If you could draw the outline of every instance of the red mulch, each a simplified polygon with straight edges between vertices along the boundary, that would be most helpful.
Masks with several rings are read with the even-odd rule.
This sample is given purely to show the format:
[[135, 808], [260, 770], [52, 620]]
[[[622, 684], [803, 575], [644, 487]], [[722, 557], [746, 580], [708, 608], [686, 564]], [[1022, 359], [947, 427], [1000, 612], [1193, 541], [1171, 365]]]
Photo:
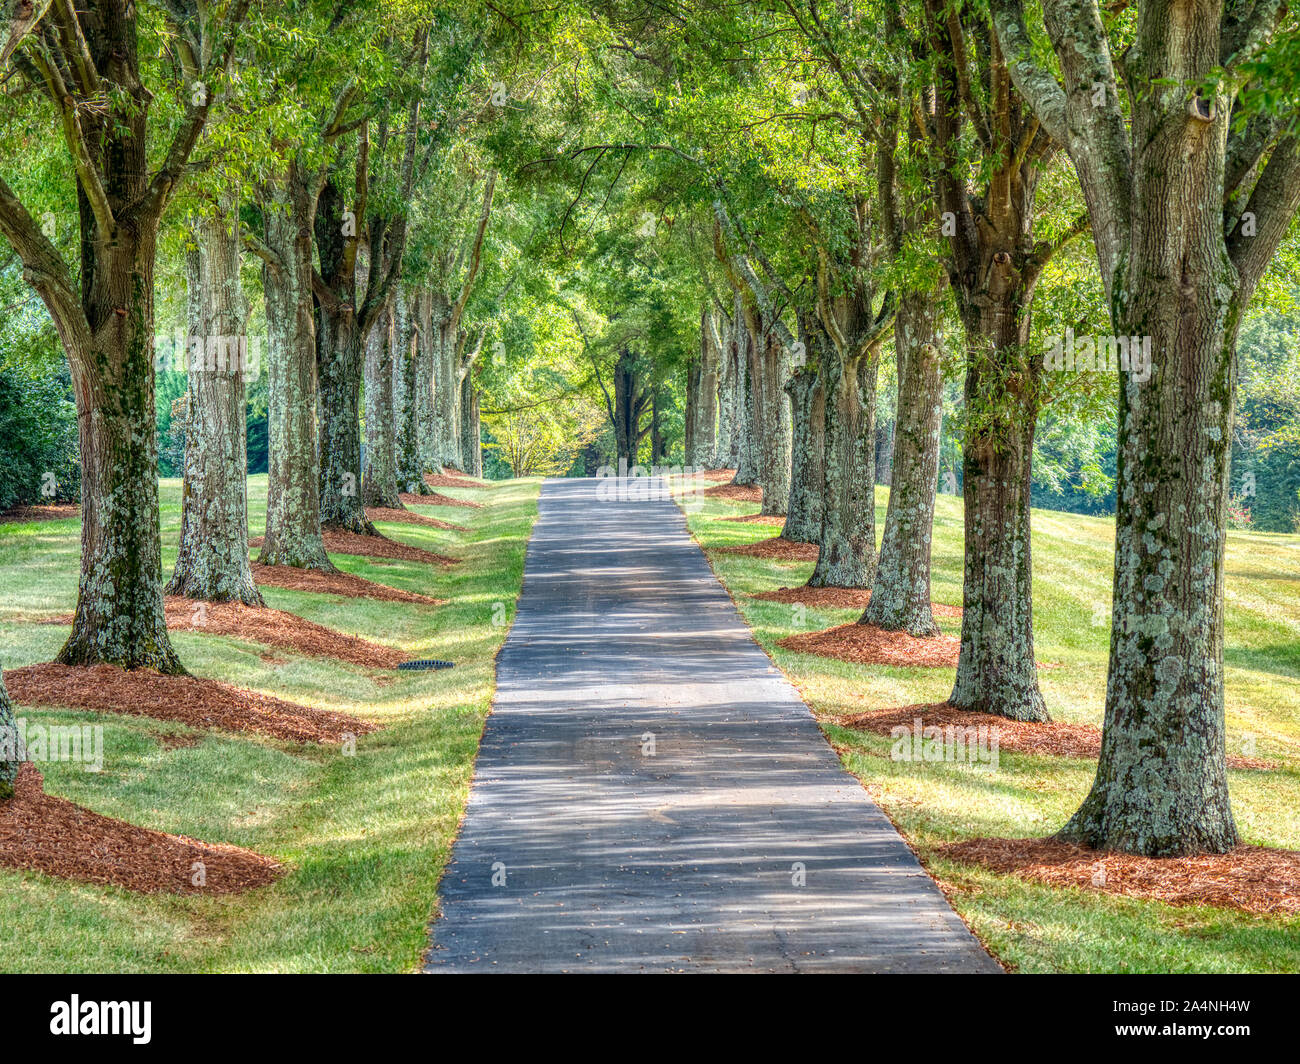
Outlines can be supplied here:
[[[962, 710], [944, 702], [870, 711], [831, 719], [838, 725], [886, 735], [896, 726], [912, 727], [916, 718], [922, 719], [922, 727], [945, 727], [950, 726], [998, 728], [999, 750], [1097, 760], [1100, 754], [1102, 730], [1091, 724], [1054, 722], [1042, 723], [1016, 721], [992, 714]], [[1264, 770], [1276, 768], [1278, 762], [1229, 754], [1228, 763], [1230, 768]]]
[[[21, 767], [11, 800], [0, 802], [0, 866], [37, 871], [64, 879], [122, 887], [142, 893], [233, 894], [268, 885], [283, 873], [282, 865], [268, 857], [239, 847], [201, 842], [187, 837], [155, 831], [92, 812], [65, 799], [44, 794], [42, 774], [30, 762]], [[202, 885], [194, 883], [200, 872]]]
[[447, 470], [440, 474], [425, 474], [423, 479], [428, 486], [433, 487], [471, 488], [489, 490], [492, 486], [458, 471]]
[[768, 559], [788, 561], [816, 561], [819, 553], [819, 547], [815, 544], [798, 543], [779, 536], [745, 545], [712, 548], [713, 552], [719, 554], [733, 554]]
[[926, 638], [919, 638], [904, 632], [889, 631], [870, 625], [851, 623], [821, 631], [797, 634], [781, 640], [776, 644], [785, 649], [835, 658], [853, 663], [908, 667], [956, 667], [959, 655], [960, 639], [945, 635]]
[[467, 527], [446, 522], [436, 518], [420, 514], [404, 509], [381, 507], [369, 507], [365, 511], [368, 518], [372, 521], [415, 524], [446, 530], [465, 532], [471, 531]]
[[16, 524], [60, 520], [80, 516], [80, 505], [75, 503], [55, 503], [53, 504], [19, 505], [0, 513], [0, 524]]
[[[178, 596], [165, 596], [166, 623], [169, 629], [217, 635], [229, 635], [311, 656], [328, 657], [369, 668], [392, 669], [410, 657], [404, 651], [345, 634], [307, 620], [285, 611], [230, 602], [203, 602]], [[69, 614], [37, 623], [67, 625], [73, 623], [73, 615]]]
[[125, 670], [109, 665], [82, 667], [48, 663], [4, 671], [4, 681], [13, 700], [22, 704], [71, 707], [176, 721], [197, 728], [217, 728], [234, 732], [253, 732], [292, 742], [338, 743], [348, 735], [357, 736], [374, 731], [376, 726], [348, 715], [299, 705], [207, 678], [163, 675], [148, 669]]
[[266, 607], [248, 606], [238, 603], [204, 603], [169, 595], [165, 600], [167, 628], [219, 635], [230, 635], [312, 656], [328, 657], [368, 668], [392, 669], [410, 657], [401, 649], [374, 643], [315, 623], [288, 612]]
[[937, 848], [936, 855], [1057, 887], [1075, 887], [1130, 897], [1154, 900], [1171, 905], [1202, 905], [1232, 909], [1256, 915], [1293, 916], [1300, 914], [1300, 852], [1242, 845], [1226, 854], [1170, 858], [1151, 858], [1089, 849], [1049, 838], [1014, 839], [980, 838]]
[[272, 566], [250, 563], [254, 578], [259, 585], [279, 587], [284, 589], [336, 595], [348, 598], [369, 598], [373, 600], [434, 605], [443, 605], [447, 600], [432, 597], [391, 587], [345, 572], [330, 573], [281, 565]]
[[734, 469], [719, 468], [704, 471], [698, 474], [702, 478], [717, 482], [728, 482], [733, 479], [737, 471]]
[[754, 485], [743, 486], [726, 483], [722, 483], [703, 490], [700, 494], [709, 497], [719, 497], [734, 501], [741, 501], [753, 503], [762, 503], [762, 490], [760, 486]]
[[[322, 539], [327, 552], [440, 565], [456, 564], [460, 560], [396, 541], [380, 535], [367, 535], [330, 529], [322, 530]], [[255, 537], [249, 541], [250, 548], [261, 546], [264, 537]]]
[[726, 521], [744, 523], [750, 523], [782, 527], [786, 522], [786, 518], [778, 515], [765, 515], [761, 513], [726, 517], [720, 519]]
[[399, 499], [403, 504], [410, 505], [461, 507], [468, 508], [482, 508], [484, 504], [479, 502], [457, 499], [435, 492], [425, 495], [404, 492], [399, 494]]
[[[751, 596], [759, 600], [793, 604], [798, 603], [817, 608], [840, 608], [865, 609], [871, 598], [871, 589], [816, 588], [802, 586], [798, 587], [785, 587]], [[961, 618], [962, 607], [931, 602], [932, 614], [937, 617]]]

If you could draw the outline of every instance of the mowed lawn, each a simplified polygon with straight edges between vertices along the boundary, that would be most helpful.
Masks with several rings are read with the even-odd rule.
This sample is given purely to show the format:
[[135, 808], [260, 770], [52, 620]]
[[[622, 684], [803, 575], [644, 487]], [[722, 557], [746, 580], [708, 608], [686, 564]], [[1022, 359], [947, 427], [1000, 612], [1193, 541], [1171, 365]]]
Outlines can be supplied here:
[[[958, 764], [891, 760], [892, 739], [822, 722], [826, 735], [917, 851], [971, 927], [1007, 967], [1025, 972], [1268, 972], [1300, 970], [1300, 919], [1262, 918], [1209, 907], [1177, 907], [1083, 890], [1050, 888], [935, 857], [936, 845], [970, 838], [1043, 836], [1061, 827], [1090, 787], [1095, 761], [1000, 752], [998, 772], [989, 775]], [[1300, 850], [1300, 536], [1233, 532], [1228, 538], [1225, 653], [1229, 750], [1280, 762], [1273, 771], [1230, 771], [1230, 788], [1239, 829], [1248, 843]], [[1036, 660], [1047, 706], [1055, 721], [1101, 723], [1104, 705], [1112, 575], [1113, 521], [1037, 509], [1032, 515]], [[711, 562], [758, 639], [820, 718], [945, 700], [951, 691], [955, 670], [854, 665], [774, 647], [782, 637], [854, 621], [858, 611], [812, 609], [755, 600], [752, 594], [805, 582], [813, 566], [712, 553]], [[959, 498], [939, 496], [934, 536], [933, 599], [961, 605], [962, 511]], [[689, 527], [705, 548], [747, 543], [778, 534], [780, 529], [718, 519], [756, 510], [756, 506], [698, 497], [688, 509]], [[888, 492], [878, 490], [877, 531], [882, 533]], [[938, 618], [944, 633], [960, 634], [960, 620]]]
[[[36, 972], [126, 971], [399, 972], [417, 969], [436, 904], [436, 888], [467, 797], [474, 757], [494, 687], [494, 659], [513, 618], [540, 481], [499, 482], [488, 490], [441, 488], [442, 494], [486, 503], [485, 508], [419, 507], [418, 512], [470, 528], [468, 534], [409, 524], [380, 524], [385, 535], [464, 560], [449, 568], [336, 554], [339, 568], [381, 583], [449, 600], [438, 608], [263, 588], [267, 604], [341, 631], [402, 648], [412, 657], [455, 661], [454, 669], [434, 672], [379, 672], [230, 638], [178, 632], [171, 637], [190, 672], [323, 709], [346, 712], [382, 726], [358, 740], [354, 757], [337, 747], [289, 744], [252, 736], [203, 731], [198, 745], [178, 746], [167, 738], [189, 730], [149, 719], [18, 706], [17, 715], [42, 724], [103, 724], [104, 770], [94, 774], [75, 764], [43, 763], [46, 789], [100, 813], [164, 831], [251, 848], [283, 861], [288, 871], [276, 884], [244, 895], [206, 898], [140, 894], [0, 868], [0, 970]], [[0, 665], [9, 668], [52, 659], [69, 629], [37, 622], [74, 609], [79, 546], [77, 520], [0, 526]], [[160, 489], [165, 573], [172, 569], [180, 526], [180, 481], [164, 480]], [[266, 476], [250, 478], [250, 532], [263, 532]]]

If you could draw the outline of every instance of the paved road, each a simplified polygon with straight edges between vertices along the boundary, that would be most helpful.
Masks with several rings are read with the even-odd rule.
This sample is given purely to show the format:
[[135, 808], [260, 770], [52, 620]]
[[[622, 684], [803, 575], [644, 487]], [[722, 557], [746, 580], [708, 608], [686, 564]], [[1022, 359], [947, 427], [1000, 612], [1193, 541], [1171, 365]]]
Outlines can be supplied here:
[[998, 971], [878, 808], [841, 765], [797, 694], [755, 643], [670, 500], [617, 502], [598, 498], [596, 480], [549, 480], [543, 487], [517, 618], [498, 660], [498, 695], [484, 735], [467, 813], [442, 885], [443, 916], [433, 925], [426, 971]]

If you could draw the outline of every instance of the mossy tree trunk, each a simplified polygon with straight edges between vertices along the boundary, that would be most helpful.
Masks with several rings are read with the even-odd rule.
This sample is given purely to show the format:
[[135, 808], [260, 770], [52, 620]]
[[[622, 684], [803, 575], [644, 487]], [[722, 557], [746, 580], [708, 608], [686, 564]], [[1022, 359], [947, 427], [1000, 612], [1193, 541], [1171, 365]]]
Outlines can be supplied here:
[[240, 278], [241, 239], [234, 195], [226, 195], [214, 211], [201, 217], [194, 231], [196, 245], [186, 251], [187, 311], [189, 364], [186, 410], [182, 525], [176, 565], [165, 593], [210, 601], [234, 601], [249, 605], [263, 605], [249, 565], [248, 530], [245, 377], [253, 369], [247, 355], [246, 306]]
[[931, 607], [931, 552], [942, 421], [942, 381], [935, 329], [940, 303], [939, 296], [910, 293], [903, 297], [895, 323], [895, 344], [898, 386], [890, 495], [871, 598], [860, 622], [924, 637], [939, 634]]
[[893, 315], [891, 298], [884, 299], [878, 319], [872, 312], [872, 292], [860, 285], [841, 295], [831, 295], [827, 276], [817, 314], [809, 317], [810, 348], [817, 353], [825, 395], [824, 418], [823, 509], [818, 559], [807, 585], [815, 587], [869, 588], [875, 571], [875, 413], [880, 343]]
[[[1287, 124], [1266, 114], [1238, 122], [1235, 96], [1247, 79], [1222, 75], [1266, 48], [1283, 27], [1275, 6], [1201, 5], [1172, 14], [1164, 4], [1139, 3], [1132, 42], [1122, 60], [1131, 106], [1123, 109], [1110, 47], [1094, 2], [1044, 2], [1045, 23], [1065, 86], [1035, 60], [1019, 6], [998, 0], [992, 5], [998, 37], [1016, 80], [1044, 127], [1070, 154], [1083, 187], [1115, 334], [1129, 337], [1129, 365], [1120, 368], [1116, 535], [1111, 644], [1101, 755], [1092, 789], [1061, 835], [1097, 847], [1158, 857], [1230, 850], [1238, 841], [1227, 785], [1223, 663], [1224, 549], [1238, 326], [1255, 288], [1300, 208], [1300, 142]], [[1150, 358], [1132, 359], [1134, 342], [1150, 341]]]
[[419, 297], [411, 298], [405, 293], [398, 293], [395, 302], [395, 311], [397, 346], [393, 356], [394, 379], [393, 383], [395, 428], [396, 474], [399, 491], [424, 495], [431, 490], [423, 481], [423, 469], [420, 454], [419, 399], [420, 387], [420, 360], [414, 306]]
[[[1062, 242], [1034, 241], [1034, 206], [1039, 174], [1057, 148], [1014, 89], [999, 54], [988, 58], [989, 99], [983, 103], [963, 98], [968, 27], [949, 17], [939, 0], [926, 0], [931, 46], [938, 57], [934, 153], [941, 232], [949, 237], [949, 272], [967, 347], [963, 457], [965, 528], [962, 637], [957, 675], [950, 701], [956, 706], [1029, 722], [1050, 720], [1038, 683], [1033, 649], [1030, 487], [1034, 425], [1039, 412], [1042, 357], [1028, 350], [1032, 298], [1038, 276]], [[963, 127], [973, 111], [986, 164], [984, 185], [972, 190], [970, 168], [962, 155]], [[1087, 228], [1077, 222], [1063, 240]]]
[[267, 358], [269, 475], [265, 535], [258, 562], [335, 572], [322, 542], [320, 511], [320, 471], [317, 428], [317, 376], [315, 322], [312, 291], [313, 250], [312, 239], [317, 192], [295, 158], [290, 160], [285, 173], [263, 192], [262, 201], [263, 230], [263, 284], [268, 332]]
[[0, 677], [0, 803], [6, 800], [13, 795], [13, 785], [21, 766], [24, 753], [20, 748], [19, 738], [12, 704], [2, 679]]
[[417, 480], [417, 494], [430, 494], [431, 490], [423, 480], [423, 473], [441, 473], [442, 467], [438, 457], [435, 392], [435, 376], [441, 333], [436, 323], [441, 320], [442, 310], [439, 297], [429, 288], [419, 291], [415, 305], [416, 345], [414, 353], [414, 370], [416, 436], [420, 474]]
[[[793, 542], [815, 543], [820, 541], [823, 514], [825, 403], [824, 386], [815, 359], [795, 369], [785, 387], [791, 400], [792, 420], [792, 468], [790, 500], [782, 537]], [[800, 331], [807, 349], [806, 331]]]
[[69, 360], [78, 416], [82, 479], [82, 539], [77, 601], [71, 633], [57, 660], [70, 666], [104, 663], [178, 673], [184, 671], [167, 635], [163, 607], [155, 414], [154, 337], [154, 283], [157, 234], [165, 210], [207, 122], [218, 76], [229, 61], [249, 0], [232, 2], [215, 37], [197, 20], [172, 21], [167, 28], [202, 64], [190, 78], [204, 90], [183, 100], [170, 145], [150, 158], [150, 95], [142, 79], [136, 6], [128, 0], [104, 0], [88, 7], [59, 6], [39, 49], [23, 52], [32, 84], [46, 92], [51, 114], [68, 150], [59, 157], [76, 183], [80, 262], [76, 275], [11, 187], [0, 179], [0, 232], [22, 261], [24, 275], [44, 301]]
[[482, 477], [482, 460], [480, 402], [479, 392], [475, 385], [472, 365], [464, 375], [462, 382], [461, 415], [462, 419], [461, 442], [461, 451], [465, 467], [463, 471], [474, 477]]
[[[316, 287], [316, 340], [319, 404], [320, 457], [320, 514], [322, 527], [360, 534], [377, 535], [374, 525], [366, 518], [362, 497], [360, 417], [360, 395], [369, 323], [358, 320], [358, 259], [361, 220], [345, 206], [343, 194], [333, 182], [326, 182], [320, 194], [315, 233], [322, 283]], [[356, 164], [359, 176], [367, 166], [363, 154]]]
[[761, 512], [766, 515], [785, 516], [788, 508], [791, 470], [791, 418], [789, 397], [784, 388], [789, 375], [789, 350], [780, 337], [768, 327], [762, 327], [750, 336], [750, 382], [754, 413], [754, 444], [757, 458], [759, 483], [762, 489]]
[[397, 471], [393, 361], [397, 344], [397, 322], [394, 308], [390, 305], [379, 317], [371, 329], [367, 344], [365, 370], [366, 461], [362, 485], [362, 500], [365, 507], [401, 508]]

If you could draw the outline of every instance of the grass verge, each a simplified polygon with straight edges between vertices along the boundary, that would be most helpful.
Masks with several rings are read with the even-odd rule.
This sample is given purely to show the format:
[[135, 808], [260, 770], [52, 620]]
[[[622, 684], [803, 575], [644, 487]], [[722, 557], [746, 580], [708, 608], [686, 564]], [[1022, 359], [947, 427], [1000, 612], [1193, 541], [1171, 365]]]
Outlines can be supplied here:
[[[0, 907], [12, 916], [0, 925], [0, 968], [28, 972], [402, 972], [417, 969], [436, 904], [436, 890], [468, 793], [472, 766], [494, 687], [494, 660], [514, 614], [540, 481], [501, 482], [488, 490], [444, 490], [488, 505], [481, 509], [422, 507], [419, 512], [469, 527], [467, 534], [412, 524], [380, 524], [386, 536], [464, 560], [450, 567], [337, 555], [340, 568], [375, 581], [450, 600], [439, 608], [263, 588], [267, 604], [341, 631], [403, 648], [411, 657], [453, 660], [450, 671], [404, 673], [369, 670], [227, 637], [175, 632], [173, 642], [191, 672], [316, 707], [346, 712], [382, 726], [356, 742], [355, 753], [203, 731], [196, 746], [177, 743], [186, 728], [143, 718], [18, 707], [31, 723], [103, 725], [104, 766], [96, 773], [71, 763], [43, 762], [47, 790], [104, 814], [163, 831], [247, 847], [282, 860], [290, 871], [275, 885], [235, 897], [147, 896], [0, 869]], [[0, 526], [0, 665], [7, 668], [51, 659], [68, 629], [33, 622], [68, 613], [75, 605], [80, 526], [75, 520]], [[180, 525], [180, 482], [165, 479], [160, 486], [165, 573], [173, 566]], [[258, 535], [264, 522], [266, 477], [250, 477], [250, 528]]]
[[[918, 853], [964, 919], [1008, 968], [1027, 972], [1292, 972], [1300, 970], [1300, 918], [1267, 918], [1207, 907], [1177, 907], [1072, 888], [1056, 889], [942, 859], [935, 852], [940, 844], [982, 836], [1023, 837], [1051, 834], [1077, 807], [1093, 780], [1094, 761], [1000, 752], [998, 772], [982, 773], [963, 763], [894, 761], [890, 756], [893, 739], [835, 725], [835, 718], [864, 711], [943, 701], [952, 689], [954, 669], [861, 666], [778, 648], [778, 639], [854, 621], [858, 611], [801, 607], [754, 599], [753, 594], [805, 582], [813, 565], [711, 553], [709, 559], [755, 636], [808, 702], [847, 769], [857, 775]], [[1230, 771], [1230, 787], [1238, 824], [1245, 842], [1300, 850], [1300, 540], [1300, 536], [1233, 532], [1228, 537], [1225, 658], [1229, 751], [1278, 761], [1276, 771]], [[1041, 687], [1054, 720], [1101, 725], [1108, 653], [1113, 521], [1037, 509], [1033, 514], [1035, 645]], [[960, 606], [962, 566], [961, 500], [939, 496], [933, 539], [933, 598]], [[774, 530], [726, 519], [755, 507], [712, 498], [688, 506], [688, 527], [705, 550], [768, 538]], [[943, 633], [960, 635], [960, 619], [938, 617]], [[883, 530], [887, 490], [878, 490], [877, 529]]]

